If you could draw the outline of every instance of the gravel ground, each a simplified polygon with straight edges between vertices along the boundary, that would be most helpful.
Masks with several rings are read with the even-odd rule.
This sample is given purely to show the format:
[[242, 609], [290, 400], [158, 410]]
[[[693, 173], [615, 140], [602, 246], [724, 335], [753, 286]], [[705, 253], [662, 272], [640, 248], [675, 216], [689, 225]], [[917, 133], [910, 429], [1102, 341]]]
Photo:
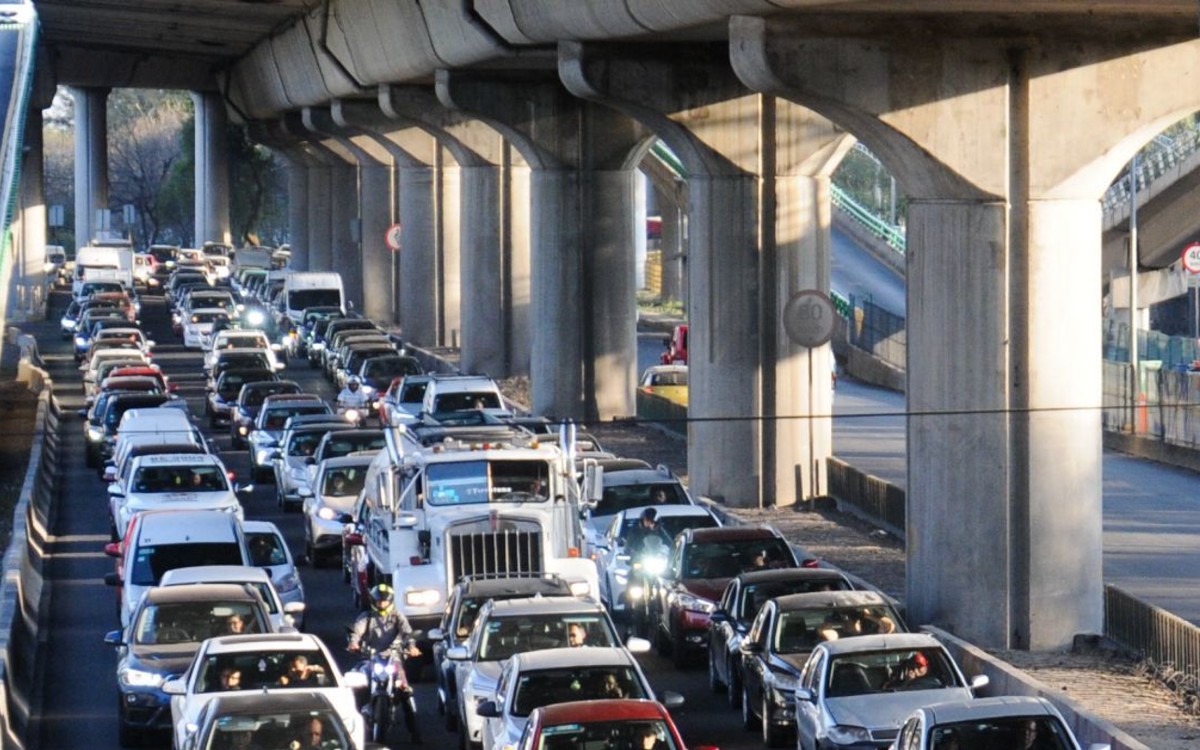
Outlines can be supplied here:
[[[993, 653], [1051, 687], [1063, 691], [1084, 708], [1114, 724], [1153, 750], [1194, 750], [1200, 746], [1200, 719], [1183, 711], [1184, 700], [1144, 674], [1143, 666], [1131, 657], [1106, 651], [1087, 653], [1000, 651]], [[830, 510], [796, 511], [791, 509], [737, 510], [733, 513], [746, 521], [771, 523], [806, 552], [864, 580], [893, 597], [904, 599], [905, 563], [903, 542], [854, 516]], [[686, 443], [649, 427], [610, 422], [586, 428], [606, 450], [622, 456], [638, 457], [654, 465], [665, 464], [687, 481]], [[519, 403], [529, 403], [527, 380], [505, 381], [501, 386], [509, 398]]]

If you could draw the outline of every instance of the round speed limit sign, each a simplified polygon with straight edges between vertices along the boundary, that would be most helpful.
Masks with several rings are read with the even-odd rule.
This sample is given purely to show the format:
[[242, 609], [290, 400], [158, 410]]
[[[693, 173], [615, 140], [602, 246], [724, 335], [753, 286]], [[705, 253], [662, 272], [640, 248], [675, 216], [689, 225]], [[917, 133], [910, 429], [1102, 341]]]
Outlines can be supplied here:
[[386, 230], [385, 241], [388, 247], [393, 251], [398, 251], [401, 247], [402, 229], [401, 224], [397, 223], [392, 225]]
[[1185, 247], [1181, 256], [1183, 266], [1190, 274], [1200, 274], [1200, 242], [1193, 242]]

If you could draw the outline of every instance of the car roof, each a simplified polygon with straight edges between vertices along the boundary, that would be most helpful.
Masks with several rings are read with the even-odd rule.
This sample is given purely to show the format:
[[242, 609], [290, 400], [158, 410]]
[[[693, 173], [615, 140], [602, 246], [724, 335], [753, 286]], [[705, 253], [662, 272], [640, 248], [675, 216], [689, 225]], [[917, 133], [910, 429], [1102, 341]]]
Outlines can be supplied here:
[[590, 614], [604, 612], [603, 606], [592, 600], [585, 600], [572, 597], [539, 597], [535, 596], [500, 600], [492, 600], [491, 605], [491, 613], [495, 616], [512, 616], [534, 614]]
[[215, 465], [224, 468], [218, 457], [214, 455], [205, 453], [158, 453], [138, 455], [133, 458], [134, 463], [140, 467], [149, 466], [179, 466]]
[[941, 724], [965, 722], [983, 718], [995, 718], [1025, 716], [1059, 716], [1057, 710], [1044, 698], [1033, 696], [996, 696], [998, 697], [976, 698], [966, 701], [954, 701], [932, 704], [924, 708], [932, 720], [932, 724]]
[[208, 654], [243, 652], [257, 652], [267, 650], [321, 650], [322, 642], [312, 633], [269, 633], [267, 634], [243, 634], [213, 637], [207, 641], [205, 649]]
[[209, 540], [220, 537], [233, 529], [237, 519], [231, 514], [216, 510], [151, 510], [140, 512], [138, 520], [139, 544], [154, 544], [157, 536], [161, 535], [172, 543], [189, 540], [194, 536]]
[[657, 517], [677, 516], [700, 517], [710, 516], [715, 518], [714, 514], [703, 506], [686, 504], [660, 504], [626, 508], [618, 513], [623, 514], [626, 521], [639, 517], [648, 508], [654, 508]]
[[[847, 581], [846, 576], [839, 571], [827, 568], [784, 568], [742, 573], [736, 578], [745, 585], [784, 581], [807, 580]], [[689, 507], [687, 506], [659, 506], [660, 511], [669, 507]]]
[[610, 468], [606, 465], [604, 469], [603, 482], [605, 487], [638, 485], [645, 484], [661, 484], [668, 483], [681, 484], [680, 480], [665, 467], [651, 469], [647, 468]]
[[173, 569], [164, 573], [160, 581], [160, 586], [199, 583], [240, 583], [244, 582], [257, 583], [270, 582], [272, 577], [262, 568], [253, 566], [225, 565], [206, 565]]
[[714, 542], [775, 539], [782, 538], [780, 534], [772, 528], [761, 526], [728, 526], [714, 528], [692, 529], [685, 530], [683, 533], [690, 535], [690, 540], [694, 542]]
[[543, 724], [552, 725], [620, 720], [668, 720], [669, 714], [665, 707], [657, 701], [638, 699], [598, 699], [554, 704], [538, 708]]
[[156, 586], [147, 589], [143, 602], [157, 604], [198, 601], [243, 600], [262, 602], [257, 593], [243, 585], [230, 583], [191, 583], [186, 585], [166, 586]]
[[831, 608], [867, 606], [889, 604], [886, 598], [877, 592], [853, 590], [844, 591], [808, 592], [784, 595], [775, 598], [778, 608], [782, 610], [805, 609], [816, 607], [826, 607]]
[[634, 657], [623, 647], [586, 647], [582, 648], [563, 647], [519, 653], [513, 656], [518, 671], [527, 671], [569, 667], [608, 666], [622, 666], [635, 664]]
[[247, 520], [242, 523], [244, 533], [251, 534], [270, 533], [282, 536], [281, 530], [275, 523], [268, 521]]
[[643, 377], [647, 374], [672, 373], [687, 373], [688, 369], [687, 365], [673, 364], [669, 365], [654, 365], [647, 368], [642, 373]]
[[932, 635], [925, 633], [892, 633], [894, 634], [854, 636], [821, 643], [818, 647], [827, 649], [831, 655], [839, 655], [875, 651], [935, 648], [944, 649], [943, 645]]
[[210, 718], [215, 717], [242, 714], [266, 714], [297, 713], [315, 710], [330, 712], [330, 718], [338, 716], [329, 700], [324, 694], [307, 691], [275, 691], [267, 692], [245, 691], [236, 693], [223, 693], [213, 699], [214, 704], [209, 713]]
[[367, 467], [374, 461], [375, 455], [359, 455], [351, 454], [332, 458], [327, 458], [322, 460], [319, 471], [323, 471], [327, 469], [335, 469], [349, 466], [360, 467]]
[[273, 394], [266, 397], [263, 404], [265, 408], [275, 405], [291, 405], [298, 402], [312, 402], [325, 403], [319, 394], [312, 393], [296, 393], [292, 394]]
[[491, 578], [464, 581], [459, 584], [464, 595], [475, 597], [484, 596], [489, 597], [501, 595], [524, 599], [539, 594], [546, 595], [571, 594], [569, 582], [556, 576], [540, 576]]

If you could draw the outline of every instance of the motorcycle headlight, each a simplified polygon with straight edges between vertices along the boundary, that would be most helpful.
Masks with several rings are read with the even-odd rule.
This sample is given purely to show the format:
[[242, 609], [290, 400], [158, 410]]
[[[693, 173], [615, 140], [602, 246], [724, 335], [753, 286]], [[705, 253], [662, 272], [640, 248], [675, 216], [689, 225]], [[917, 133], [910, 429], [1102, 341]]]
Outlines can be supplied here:
[[871, 734], [866, 728], [862, 727], [847, 725], [836, 725], [828, 729], [828, 736], [831, 741], [837, 744], [846, 745], [860, 743], [869, 743], [871, 740]]
[[274, 581], [275, 587], [280, 594], [293, 591], [300, 587], [301, 583], [298, 573], [291, 572], [282, 576]]
[[667, 567], [667, 561], [665, 557], [656, 556], [643, 559], [641, 562], [643, 570], [648, 574], [655, 576], [659, 576], [665, 572]]
[[119, 676], [120, 680], [124, 685], [132, 687], [143, 687], [156, 688], [161, 686], [165, 681], [165, 676], [161, 674], [153, 672], [131, 668], [127, 668], [119, 672]]
[[683, 609], [710, 614], [716, 610], [715, 604], [711, 601], [686, 592], [681, 592], [671, 595], [677, 606]]
[[405, 592], [405, 604], [410, 607], [430, 607], [435, 606], [439, 603], [440, 597], [440, 592], [435, 589], [415, 589]]
[[344, 413], [344, 417], [346, 421], [353, 422], [357, 422], [360, 418], [361, 414], [357, 409], [347, 409]]
[[246, 316], [246, 320], [250, 325], [255, 326], [262, 325], [265, 321], [265, 316], [260, 310], [251, 310]]

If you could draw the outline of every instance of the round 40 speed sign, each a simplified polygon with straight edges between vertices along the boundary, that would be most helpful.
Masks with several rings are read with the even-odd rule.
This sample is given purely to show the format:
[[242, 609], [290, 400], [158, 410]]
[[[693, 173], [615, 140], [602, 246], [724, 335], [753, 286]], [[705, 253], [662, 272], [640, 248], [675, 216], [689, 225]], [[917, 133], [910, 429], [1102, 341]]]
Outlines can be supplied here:
[[1184, 269], [1192, 274], [1200, 274], [1200, 242], [1193, 242], [1186, 246], [1181, 255], [1181, 259]]
[[786, 304], [783, 313], [783, 322], [785, 330], [795, 344], [809, 348], [819, 347], [830, 341], [833, 335], [836, 313], [832, 302], [828, 296], [819, 290], [802, 290], [793, 295]]

